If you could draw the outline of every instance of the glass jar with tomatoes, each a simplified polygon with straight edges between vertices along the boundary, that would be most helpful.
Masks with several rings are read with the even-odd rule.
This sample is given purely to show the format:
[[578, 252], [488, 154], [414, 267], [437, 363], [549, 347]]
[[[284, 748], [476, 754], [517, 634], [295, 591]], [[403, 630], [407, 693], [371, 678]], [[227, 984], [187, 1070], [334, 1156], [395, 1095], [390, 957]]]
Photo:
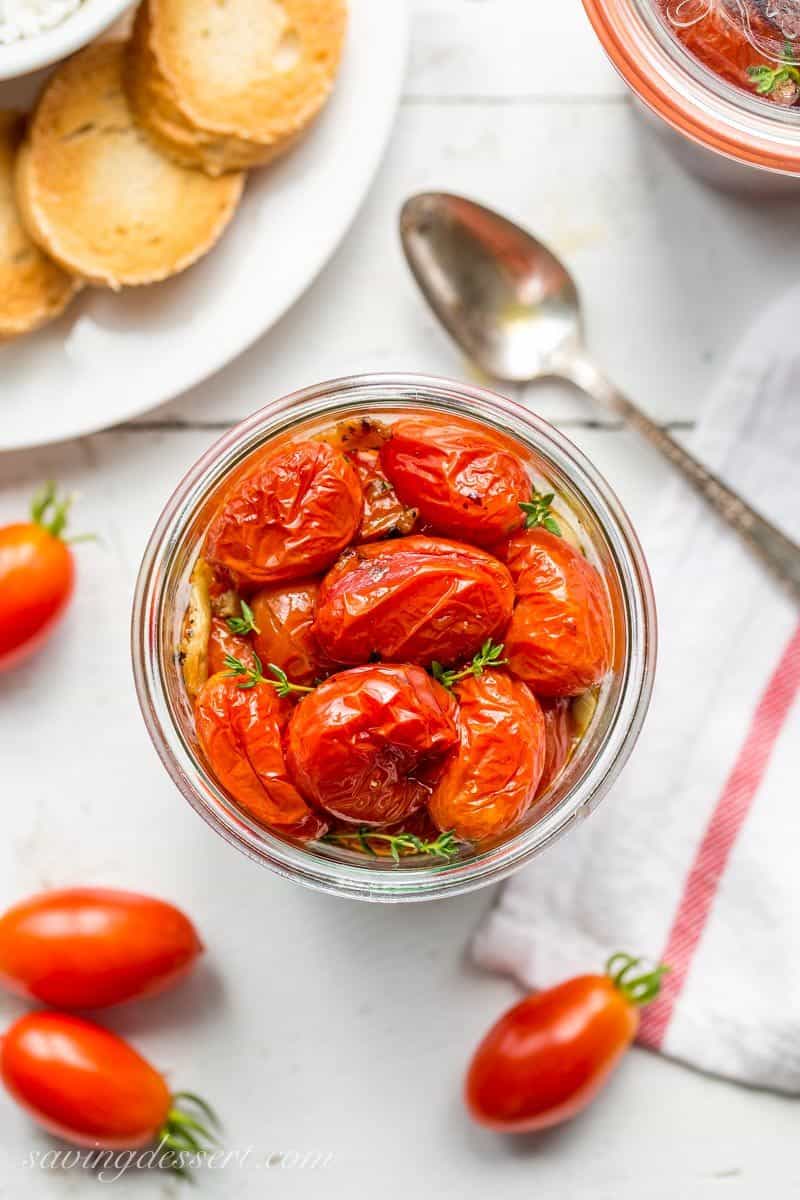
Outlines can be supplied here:
[[640, 102], [640, 107], [686, 167], [710, 182], [737, 191], [768, 194], [796, 193], [800, 184], [800, 7], [795, 0], [583, 0], [585, 9], [611, 61]]
[[607, 484], [568, 439], [518, 403], [485, 390], [422, 376], [386, 375], [338, 380], [277, 400], [229, 432], [192, 468], [168, 503], [151, 538], [140, 572], [133, 615], [133, 651], [138, 694], [148, 730], [171, 777], [195, 809], [228, 841], [285, 876], [328, 892], [371, 900], [419, 900], [461, 892], [500, 878], [524, 863], [598, 803], [633, 748], [649, 701], [655, 658], [655, 614], [647, 568], [629, 521]]

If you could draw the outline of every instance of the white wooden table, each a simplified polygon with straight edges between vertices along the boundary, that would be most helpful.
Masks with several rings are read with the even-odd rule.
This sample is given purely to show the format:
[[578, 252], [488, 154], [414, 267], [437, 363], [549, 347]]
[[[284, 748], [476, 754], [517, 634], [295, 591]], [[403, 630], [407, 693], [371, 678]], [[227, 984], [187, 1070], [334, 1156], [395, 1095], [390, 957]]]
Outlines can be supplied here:
[[[74, 526], [99, 533], [102, 543], [80, 547], [80, 584], [68, 621], [44, 655], [0, 683], [0, 738], [5, 836], [0, 841], [0, 904], [42, 887], [77, 882], [111, 883], [165, 894], [194, 914], [209, 946], [205, 967], [180, 991], [108, 1018], [182, 1085], [212, 1098], [226, 1119], [230, 1147], [253, 1150], [243, 1165], [203, 1175], [203, 1193], [224, 1198], [381, 1196], [539, 1198], [550, 1200], [663, 1200], [800, 1194], [794, 1103], [716, 1082], [636, 1051], [591, 1113], [570, 1127], [538, 1139], [506, 1140], [469, 1126], [459, 1104], [460, 1075], [477, 1037], [517, 992], [509, 982], [480, 975], [464, 958], [468, 933], [493, 896], [490, 891], [439, 904], [389, 909], [326, 899], [276, 879], [229, 849], [181, 802], [150, 747], [132, 695], [127, 633], [132, 586], [147, 533], [178, 476], [227, 425], [272, 397], [317, 379], [363, 370], [404, 369], [462, 376], [467, 369], [423, 308], [402, 262], [394, 227], [398, 206], [410, 192], [437, 187], [466, 192], [524, 221], [567, 257], [584, 292], [591, 343], [623, 385], [672, 428], [690, 427], [699, 399], [760, 301], [790, 284], [800, 223], [798, 206], [770, 208], [712, 193], [683, 175], [639, 123], [587, 25], [579, 0], [413, 0], [413, 47], [407, 86], [389, 155], [355, 227], [312, 291], [261, 343], [216, 378], [134, 424], [73, 443], [0, 458], [0, 520], [17, 516], [35, 485], [47, 476], [80, 493]], [[568, 431], [606, 473], [635, 517], [646, 512], [666, 469], [638, 440], [594, 414], [576, 394], [550, 387], [527, 391], [525, 399]], [[27, 1154], [51, 1146], [10, 1102], [0, 1096], [0, 1198], [84, 1198], [103, 1186], [80, 1171], [45, 1171], [25, 1166]], [[120, 1197], [176, 1195], [176, 1184], [142, 1172], [114, 1184]], [[21, 1009], [0, 997], [0, 1022]]]

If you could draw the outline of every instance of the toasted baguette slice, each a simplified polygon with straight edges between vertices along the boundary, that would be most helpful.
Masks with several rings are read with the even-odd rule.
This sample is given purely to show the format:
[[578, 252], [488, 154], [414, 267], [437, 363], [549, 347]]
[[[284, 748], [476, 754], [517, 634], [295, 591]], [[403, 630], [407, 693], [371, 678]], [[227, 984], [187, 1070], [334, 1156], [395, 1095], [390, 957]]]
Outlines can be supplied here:
[[143, 0], [137, 15], [126, 68], [126, 87], [136, 116], [158, 147], [184, 165], [200, 166], [211, 175], [265, 164], [287, 150], [308, 127], [322, 109], [332, 89], [340, 59], [347, 19], [345, 0], [203, 0]]
[[50, 80], [34, 113], [17, 168], [17, 200], [27, 229], [36, 242], [67, 270], [96, 285], [114, 288], [160, 281], [190, 266], [213, 246], [232, 217], [242, 193], [244, 176], [236, 173], [214, 181], [202, 172], [185, 169], [159, 154], [135, 124], [122, 87], [124, 42], [107, 42], [92, 46], [67, 61]]
[[15, 162], [24, 131], [24, 118], [19, 114], [0, 111], [0, 340], [10, 339], [37, 329], [59, 315], [79, 288], [79, 282], [42, 253], [25, 232], [16, 205], [13, 186]]

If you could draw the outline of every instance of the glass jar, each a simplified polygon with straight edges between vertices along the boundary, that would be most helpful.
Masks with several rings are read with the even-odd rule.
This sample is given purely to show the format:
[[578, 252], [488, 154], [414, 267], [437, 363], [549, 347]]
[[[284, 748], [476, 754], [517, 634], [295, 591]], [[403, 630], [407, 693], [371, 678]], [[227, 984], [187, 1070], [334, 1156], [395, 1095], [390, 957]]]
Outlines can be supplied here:
[[667, 27], [656, 0], [583, 0], [585, 9], [612, 63], [687, 167], [714, 184], [739, 190], [779, 195], [795, 193], [800, 187], [800, 109], [773, 103], [727, 82], [691, 55]]
[[[509, 875], [593, 810], [611, 785], [633, 748], [649, 703], [656, 652], [656, 622], [651, 584], [642, 552], [626, 514], [606, 482], [581, 453], [559, 432], [513, 400], [464, 384], [417, 375], [373, 375], [326, 382], [271, 403], [224, 435], [189, 471], [165, 507], [147, 546], [138, 580], [133, 611], [132, 646], [137, 692], [147, 728], [168, 773], [195, 810], [232, 845], [284, 876], [326, 892], [375, 902], [433, 899], [466, 891]], [[252, 453], [280, 435], [304, 433], [354, 414], [386, 418], [409, 409], [465, 415], [513, 438], [542, 463], [542, 471], [581, 528], [587, 551], [606, 576], [614, 614], [615, 660], [587, 730], [562, 775], [515, 830], [496, 843], [442, 862], [416, 857], [395, 862], [363, 856], [330, 843], [301, 844], [282, 839], [248, 817], [215, 781], [198, 751], [190, 703], [184, 690], [179, 660], [179, 647], [190, 572], [219, 497], [219, 488]]]

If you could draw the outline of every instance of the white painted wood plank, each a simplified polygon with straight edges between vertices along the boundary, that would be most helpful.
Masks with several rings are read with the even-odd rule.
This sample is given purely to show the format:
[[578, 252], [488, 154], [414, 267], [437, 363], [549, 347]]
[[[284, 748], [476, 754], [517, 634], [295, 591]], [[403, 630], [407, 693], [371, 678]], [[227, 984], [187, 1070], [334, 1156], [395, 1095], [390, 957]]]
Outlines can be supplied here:
[[624, 94], [624, 85], [611, 67], [594, 34], [580, 0], [411, 0], [413, 40], [408, 86], [409, 94], [443, 98], [463, 96], [492, 98], [537, 97], [547, 100], [560, 96], [618, 98]]

